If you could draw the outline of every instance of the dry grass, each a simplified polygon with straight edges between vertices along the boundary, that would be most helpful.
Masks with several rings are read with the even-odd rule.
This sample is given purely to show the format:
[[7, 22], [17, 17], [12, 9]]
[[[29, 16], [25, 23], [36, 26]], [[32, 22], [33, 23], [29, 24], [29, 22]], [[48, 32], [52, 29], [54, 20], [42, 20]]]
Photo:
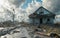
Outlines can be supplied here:
[[45, 28], [47, 32], [46, 33], [54, 32], [60, 34], [60, 28], [48, 25], [45, 25], [41, 26], [44, 30]]
[[[60, 33], [60, 29], [57, 25], [53, 26], [55, 25], [40, 25], [41, 29], [46, 29], [46, 33], [54, 32], [59, 33]], [[21, 26], [28, 27], [29, 27], [34, 30], [35, 29], [37, 28], [37, 25], [34, 26], [34, 25], [26, 23], [25, 23]], [[58, 27], [55, 27], [56, 26]]]

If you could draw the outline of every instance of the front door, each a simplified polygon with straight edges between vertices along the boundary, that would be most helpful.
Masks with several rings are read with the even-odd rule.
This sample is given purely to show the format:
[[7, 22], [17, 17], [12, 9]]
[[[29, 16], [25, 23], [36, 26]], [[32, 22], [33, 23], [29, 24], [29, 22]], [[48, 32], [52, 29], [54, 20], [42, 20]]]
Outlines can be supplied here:
[[44, 23], [43, 22], [42, 18], [40, 18], [40, 24]]

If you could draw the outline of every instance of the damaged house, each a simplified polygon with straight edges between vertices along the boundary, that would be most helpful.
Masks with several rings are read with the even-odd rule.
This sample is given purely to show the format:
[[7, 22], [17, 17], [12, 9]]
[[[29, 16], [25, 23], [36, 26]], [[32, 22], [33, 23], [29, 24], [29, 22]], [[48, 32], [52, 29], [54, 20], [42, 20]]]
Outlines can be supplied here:
[[48, 10], [41, 6], [42, 7], [40, 7], [33, 13], [29, 15], [29, 19], [31, 24], [37, 25], [44, 24], [54, 24], [55, 14], [54, 14]]

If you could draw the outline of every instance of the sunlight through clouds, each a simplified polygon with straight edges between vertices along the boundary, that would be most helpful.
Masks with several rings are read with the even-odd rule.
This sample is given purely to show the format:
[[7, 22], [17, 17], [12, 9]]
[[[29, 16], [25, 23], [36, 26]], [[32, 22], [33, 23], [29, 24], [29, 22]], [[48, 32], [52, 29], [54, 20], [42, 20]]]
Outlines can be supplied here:
[[36, 0], [34, 1], [31, 2], [33, 3], [29, 3], [27, 9], [26, 10], [28, 14], [32, 13], [39, 8], [41, 4], [39, 4], [41, 3], [36, 1]]
[[[13, 12], [13, 9], [16, 9], [18, 3], [19, 6], [22, 4], [23, 1], [24, 3], [25, 0], [22, 1], [20, 0], [22, 2], [17, 1], [18, 0], [11, 1], [13, 0], [8, 1], [10, 0], [0, 0], [0, 14], [3, 14], [1, 15], [0, 16], [0, 18], [3, 18], [1, 19], [0, 20], [4, 20], [2, 21], [6, 20], [11, 20], [12, 19], [11, 16]], [[10, 15], [6, 15], [9, 14], [10, 13]], [[16, 4], [13, 4], [14, 3]], [[20, 4], [19, 5], [19, 3], [20, 3]], [[20, 7], [18, 7], [18, 8], [19, 8]], [[10, 19], [8, 19], [8, 18], [9, 18]]]
[[[41, 6], [41, 2], [42, 1], [42, 6], [49, 10], [50, 11], [54, 13], [56, 13], [56, 12], [60, 14], [60, 5], [59, 0], [54, 0], [56, 1], [51, 0], [41, 0], [40, 2], [40, 0], [39, 1], [38, 3], [37, 0], [31, 0], [31, 2], [29, 3], [27, 3], [27, 5], [25, 9], [22, 8], [22, 5], [24, 8], [24, 3], [26, 3], [26, 1], [29, 2], [26, 0], [0, 0], [0, 14], [1, 14], [3, 15], [0, 15], [0, 18], [3, 18], [1, 19], [0, 20], [4, 20], [3, 19], [7, 20], [7, 19], [10, 20], [11, 19], [12, 21], [12, 16], [11, 18], [13, 11], [14, 13], [13, 9], [15, 9], [15, 20], [18, 21], [22, 21], [24, 18], [24, 21], [28, 21], [26, 20], [30, 18], [27, 17]], [[4, 14], [5, 13], [7, 14]], [[8, 19], [8, 18], [9, 18], [9, 19]]]

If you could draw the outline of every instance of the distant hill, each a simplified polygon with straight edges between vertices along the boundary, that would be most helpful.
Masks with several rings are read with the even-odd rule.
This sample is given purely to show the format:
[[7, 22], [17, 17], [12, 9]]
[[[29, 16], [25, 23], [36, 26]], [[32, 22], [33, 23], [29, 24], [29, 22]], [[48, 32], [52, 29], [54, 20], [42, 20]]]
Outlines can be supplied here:
[[[10, 27], [10, 26], [15, 26], [15, 25], [18, 25], [20, 22], [17, 21], [14, 21], [14, 23], [13, 23], [13, 21], [11, 21], [9, 20], [9, 21], [0, 22], [0, 27]], [[14, 25], [13, 25], [14, 24]]]

